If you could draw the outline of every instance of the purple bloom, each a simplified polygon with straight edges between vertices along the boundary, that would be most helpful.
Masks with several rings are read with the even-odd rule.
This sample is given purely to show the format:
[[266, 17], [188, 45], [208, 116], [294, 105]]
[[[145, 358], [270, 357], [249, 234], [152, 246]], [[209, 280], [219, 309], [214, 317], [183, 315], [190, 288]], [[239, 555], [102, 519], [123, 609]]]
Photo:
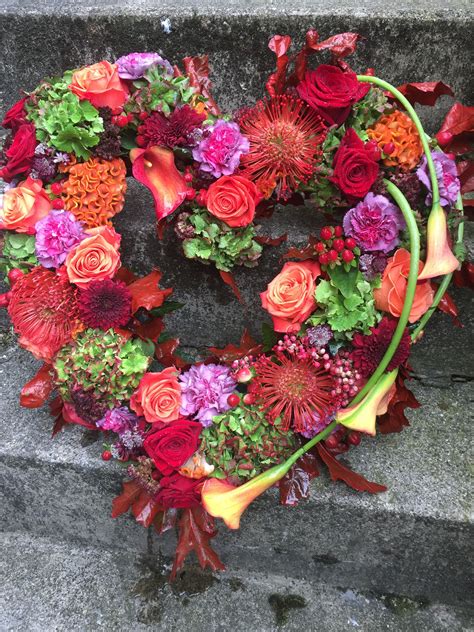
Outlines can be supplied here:
[[135, 431], [139, 418], [126, 407], [121, 407], [107, 411], [103, 417], [95, 424], [103, 430], [109, 430], [119, 434]]
[[308, 339], [310, 345], [318, 349], [324, 348], [333, 337], [333, 333], [331, 328], [328, 324], [318, 325], [319, 326], [310, 327], [306, 332]]
[[[438, 182], [440, 198], [440, 204], [443, 206], [450, 206], [455, 203], [460, 192], [460, 182], [457, 173], [455, 161], [442, 152], [431, 152], [435, 167], [436, 174]], [[424, 156], [416, 173], [419, 179], [425, 186], [429, 192], [425, 200], [426, 205], [432, 204], [431, 182], [428, 169], [426, 156]]]
[[232, 175], [239, 165], [241, 154], [249, 152], [249, 142], [247, 138], [241, 134], [240, 129], [237, 123], [219, 120], [212, 126], [206, 129], [202, 138], [197, 147], [193, 149], [193, 158], [197, 161], [201, 163], [200, 167], [202, 171], [210, 173], [216, 178], [226, 175]]
[[168, 75], [173, 75], [173, 69], [168, 60], [162, 58], [159, 54], [144, 52], [142, 53], [131, 53], [117, 59], [115, 63], [117, 64], [119, 77], [123, 79], [134, 80], [142, 78], [149, 68], [156, 65], [162, 66]]
[[47, 268], [57, 268], [64, 262], [69, 251], [86, 236], [81, 223], [77, 220], [72, 213], [60, 210], [52, 210], [48, 215], [36, 223], [35, 227], [36, 231], [36, 255], [41, 264]]
[[230, 369], [222, 365], [210, 364], [206, 365], [202, 364], [193, 367], [179, 377], [182, 391], [182, 402], [180, 412], [186, 416], [193, 416], [205, 426], [211, 425], [213, 417], [230, 409], [227, 399], [236, 387], [236, 381], [231, 377]]
[[310, 439], [322, 431], [332, 422], [335, 417], [335, 413], [332, 409], [332, 411], [325, 411], [322, 415], [316, 411], [312, 412], [312, 417], [306, 420], [306, 427], [304, 431], [300, 432], [301, 435], [308, 439]]
[[381, 253], [376, 253], [372, 254], [364, 254], [359, 257], [359, 268], [362, 274], [367, 281], [373, 281], [378, 275], [383, 273], [387, 265], [387, 257]]
[[343, 220], [343, 225], [345, 234], [354, 238], [361, 249], [365, 251], [379, 251], [387, 253], [394, 249], [399, 243], [398, 232], [405, 227], [405, 222], [399, 209], [384, 196], [368, 193], [364, 199], [346, 213]]

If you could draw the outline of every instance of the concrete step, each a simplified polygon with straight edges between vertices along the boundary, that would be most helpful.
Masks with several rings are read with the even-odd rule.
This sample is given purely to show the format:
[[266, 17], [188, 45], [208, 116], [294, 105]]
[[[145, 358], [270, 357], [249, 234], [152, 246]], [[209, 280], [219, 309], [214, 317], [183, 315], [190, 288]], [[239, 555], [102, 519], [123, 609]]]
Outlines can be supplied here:
[[459, 632], [469, 630], [472, 613], [466, 609], [399, 595], [333, 588], [317, 581], [302, 581], [281, 574], [226, 572], [216, 578], [194, 566], [189, 567], [173, 586], [167, 585], [165, 560], [152, 553], [142, 555], [124, 551], [110, 551], [61, 543], [43, 538], [8, 533], [3, 536], [2, 564], [3, 568], [1, 629], [7, 632], [41, 632], [48, 630], [71, 632], [93, 632], [97, 630], [124, 631], [164, 630], [171, 632], [186, 629], [196, 632], [274, 632], [278, 630], [340, 632], [356, 630], [367, 632], [389, 631], [394, 632]]

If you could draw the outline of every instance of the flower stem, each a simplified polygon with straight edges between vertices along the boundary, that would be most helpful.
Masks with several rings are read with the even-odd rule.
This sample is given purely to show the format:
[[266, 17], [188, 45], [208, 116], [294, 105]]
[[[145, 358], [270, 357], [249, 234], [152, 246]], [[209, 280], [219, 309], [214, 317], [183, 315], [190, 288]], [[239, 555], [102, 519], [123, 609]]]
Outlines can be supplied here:
[[321, 441], [327, 438], [338, 424], [336, 420], [334, 420], [323, 430], [297, 450], [292, 456], [287, 459], [286, 464], [289, 465], [288, 469], [302, 456], [308, 451]]

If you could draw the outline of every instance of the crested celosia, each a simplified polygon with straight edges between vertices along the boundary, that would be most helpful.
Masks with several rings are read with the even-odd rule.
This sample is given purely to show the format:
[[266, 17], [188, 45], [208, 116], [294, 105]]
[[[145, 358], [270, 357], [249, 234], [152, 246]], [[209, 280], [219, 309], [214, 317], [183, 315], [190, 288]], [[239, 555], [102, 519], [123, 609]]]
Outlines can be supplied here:
[[35, 224], [36, 236], [35, 249], [37, 258], [42, 265], [47, 268], [57, 268], [64, 262], [69, 251], [77, 244], [86, 237], [82, 224], [77, 220], [72, 213], [59, 210], [53, 210], [45, 217]]
[[368, 129], [367, 133], [370, 139], [374, 140], [382, 151], [387, 154], [383, 161], [386, 166], [398, 166], [405, 171], [413, 169], [419, 162], [423, 152], [420, 137], [415, 125], [409, 116], [400, 110], [396, 110], [389, 114], [385, 114], [377, 121], [373, 127]]
[[192, 367], [181, 375], [179, 379], [182, 396], [180, 413], [187, 416], [193, 416], [205, 426], [209, 426], [212, 422], [213, 417], [226, 411], [230, 408], [227, 399], [236, 387], [236, 383], [232, 376], [229, 368], [223, 365], [211, 364], [206, 365], [202, 364]]

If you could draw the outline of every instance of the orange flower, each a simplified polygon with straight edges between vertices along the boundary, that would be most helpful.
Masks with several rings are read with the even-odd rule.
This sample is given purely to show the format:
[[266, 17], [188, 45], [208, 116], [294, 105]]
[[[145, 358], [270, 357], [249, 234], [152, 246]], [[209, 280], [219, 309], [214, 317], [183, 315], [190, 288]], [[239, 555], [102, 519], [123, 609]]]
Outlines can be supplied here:
[[130, 402], [130, 406], [138, 415], [143, 416], [150, 424], [159, 421], [163, 423], [168, 423], [179, 418], [180, 414], [181, 396], [181, 389], [177, 377], [177, 370], [173, 367], [169, 367], [158, 373], [149, 372], [144, 375], [141, 380], [138, 389], [132, 396]]
[[301, 323], [309, 316], [316, 306], [314, 295], [316, 286], [315, 279], [321, 272], [319, 263], [308, 261], [302, 262], [288, 262], [283, 266], [282, 270], [268, 285], [266, 291], [260, 294], [263, 308], [267, 310], [272, 318], [275, 330], [281, 332], [297, 332], [300, 328]]
[[[395, 252], [394, 257], [389, 258], [388, 262], [383, 274], [381, 287], [374, 290], [375, 306], [379, 309], [389, 313], [398, 318], [401, 314], [405, 298], [407, 286], [407, 281], [410, 265], [410, 253], [404, 249], [400, 249]], [[414, 300], [409, 317], [409, 322], [414, 323], [428, 310], [432, 303], [434, 294], [430, 282], [426, 281], [417, 282]], [[419, 270], [419, 274], [423, 268], [423, 263], [420, 261]]]
[[20, 183], [18, 187], [12, 188], [6, 191], [4, 195], [3, 204], [0, 208], [0, 229], [14, 230], [20, 233], [27, 233], [31, 234], [35, 233], [35, 223], [47, 215], [51, 209], [51, 202], [46, 192], [42, 187], [42, 181], [28, 177], [26, 181]]
[[68, 253], [65, 264], [69, 281], [81, 288], [85, 287], [92, 281], [107, 279], [113, 278], [121, 263], [119, 251], [120, 243], [120, 237], [113, 228], [105, 227], [99, 227], [86, 231], [90, 236], [83, 240], [72, 250]]
[[64, 182], [63, 197], [65, 208], [73, 213], [77, 219], [83, 222], [90, 228], [106, 225], [111, 218], [122, 210], [124, 203], [124, 198], [127, 187], [126, 180], [126, 165], [119, 157], [109, 161], [96, 158], [92, 158], [84, 163], [70, 164], [62, 168], [62, 172], [68, 172], [70, 177]]
[[375, 123], [374, 127], [367, 130], [368, 137], [375, 141], [380, 149], [386, 153], [386, 145], [393, 144], [394, 148], [384, 160], [384, 164], [388, 166], [399, 166], [402, 170], [407, 171], [412, 169], [417, 165], [421, 158], [423, 150], [420, 138], [417, 130], [413, 122], [407, 114], [396, 109], [394, 112], [383, 116]]
[[107, 61], [104, 61], [82, 68], [73, 73], [69, 89], [81, 99], [87, 99], [96, 107], [109, 107], [113, 109], [120, 107], [124, 104], [128, 95], [128, 89], [125, 83], [119, 78], [117, 65]]
[[428, 220], [427, 229], [427, 255], [424, 267], [422, 272], [418, 277], [423, 280], [452, 273], [458, 268], [459, 262], [451, 250], [448, 241], [448, 233], [446, 217], [443, 208], [438, 204], [431, 212]]

